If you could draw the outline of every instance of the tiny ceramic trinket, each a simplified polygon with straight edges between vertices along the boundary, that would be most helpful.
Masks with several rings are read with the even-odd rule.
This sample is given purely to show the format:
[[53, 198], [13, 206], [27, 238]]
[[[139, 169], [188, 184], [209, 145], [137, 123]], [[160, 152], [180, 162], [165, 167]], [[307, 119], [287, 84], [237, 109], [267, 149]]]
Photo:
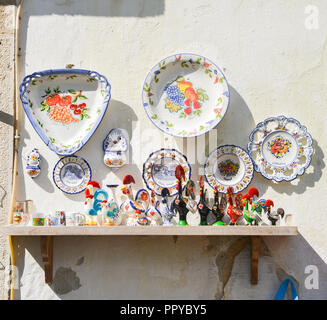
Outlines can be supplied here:
[[117, 128], [110, 130], [110, 131], [103, 142], [103, 149], [105, 153], [104, 157], [104, 161], [105, 165], [111, 168], [114, 172], [123, 166], [128, 163], [129, 138], [126, 130]]
[[279, 219], [279, 214], [274, 212], [273, 213], [271, 208], [274, 206], [274, 202], [272, 200], [268, 199], [265, 204], [266, 206], [266, 210], [267, 216], [272, 225], [276, 225], [276, 223]]
[[[230, 218], [230, 224], [232, 225], [236, 225], [237, 220], [243, 215], [242, 210], [243, 208], [241, 204], [242, 195], [240, 194], [239, 194], [235, 196], [233, 187], [228, 187], [227, 190], [227, 203], [228, 201], [227, 213]], [[234, 205], [234, 201], [235, 199], [235, 203]]]
[[149, 207], [146, 212], [146, 215], [150, 221], [150, 225], [153, 226], [161, 225], [162, 223], [161, 213], [160, 212], [158, 208], [159, 204], [159, 201], [156, 200], [155, 193], [153, 189], [151, 192], [150, 204]]
[[26, 170], [27, 174], [31, 177], [34, 178], [38, 176], [41, 170], [40, 165], [40, 154], [38, 151], [38, 149], [34, 148], [28, 155], [27, 159]]
[[172, 208], [173, 207], [169, 205], [169, 196], [170, 196], [168, 188], [163, 188], [161, 194], [162, 199], [161, 202], [162, 206], [161, 213], [163, 220], [163, 226], [172, 226], [174, 225], [172, 221], [173, 217], [177, 216], [176, 215], [176, 214]]
[[227, 202], [226, 198], [224, 194], [222, 194], [220, 202], [219, 201], [219, 197], [218, 186], [215, 186], [214, 191], [214, 203], [212, 208], [212, 212], [214, 215], [216, 219], [216, 221], [211, 225], [220, 226], [225, 225], [227, 224], [223, 221], [222, 220], [224, 216], [224, 212], [225, 212], [227, 206]]
[[113, 195], [112, 188], [115, 188], [119, 185], [106, 185], [109, 189], [108, 194], [108, 201], [104, 200], [101, 203], [101, 205], [102, 225], [107, 226], [119, 225], [121, 222], [121, 217], [119, 211], [119, 207]]
[[206, 203], [206, 199], [205, 194], [206, 196], [206, 191], [204, 187], [204, 177], [202, 176], [201, 175], [199, 179], [200, 193], [200, 198], [197, 206], [200, 217], [201, 218], [200, 225], [207, 225], [207, 218], [211, 210], [210, 209]]
[[135, 212], [135, 218], [136, 218], [135, 222], [128, 223], [129, 225], [133, 225], [140, 226], [150, 225], [150, 221], [146, 213], [149, 207], [150, 201], [150, 196], [147, 190], [143, 189], [139, 189], [137, 193], [134, 201], [131, 201], [131, 206], [134, 208]]

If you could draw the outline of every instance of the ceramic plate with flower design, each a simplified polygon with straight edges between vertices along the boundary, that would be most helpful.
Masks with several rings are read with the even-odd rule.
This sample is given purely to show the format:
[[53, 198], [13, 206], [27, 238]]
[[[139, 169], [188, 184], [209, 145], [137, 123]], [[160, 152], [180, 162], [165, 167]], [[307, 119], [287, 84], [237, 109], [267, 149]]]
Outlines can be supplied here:
[[152, 153], [143, 165], [143, 178], [145, 182], [148, 189], [154, 190], [157, 195], [161, 195], [162, 188], [167, 188], [171, 196], [177, 194], [178, 191], [176, 190], [177, 182], [175, 175], [175, 169], [177, 165], [181, 165], [185, 171], [186, 181], [183, 181], [183, 189], [185, 186], [187, 181], [191, 176], [191, 167], [186, 158], [183, 154], [178, 151], [174, 149], [161, 149]]
[[32, 125], [46, 145], [53, 151], [60, 155], [70, 155], [76, 152], [84, 146], [93, 134], [102, 120], [107, 108], [110, 98], [110, 85], [105, 77], [93, 71], [77, 69], [58, 69], [56, 70], [48, 70], [34, 73], [25, 77], [20, 87], [20, 97], [23, 104], [24, 110]]
[[259, 172], [268, 179], [278, 181], [278, 182], [283, 180], [290, 181], [296, 178], [298, 175], [302, 175], [310, 163], [313, 150], [311, 137], [307, 131], [306, 127], [300, 124], [297, 120], [283, 116], [269, 118], [257, 125], [255, 129], [251, 132], [249, 139], [248, 148], [249, 153], [254, 163], [255, 170]]
[[149, 118], [158, 128], [164, 132], [177, 137], [193, 137], [198, 136], [207, 132], [216, 126], [223, 118], [227, 110], [229, 103], [229, 90], [227, 82], [224, 75], [221, 71], [213, 62], [206, 58], [195, 54], [177, 54], [166, 58], [152, 68], [145, 81], [142, 94], [144, 108]]
[[252, 161], [247, 152], [240, 147], [232, 145], [224, 145], [218, 147], [210, 153], [206, 161], [204, 168], [206, 180], [212, 188], [218, 187], [218, 191], [227, 194], [227, 188], [231, 186], [233, 187], [235, 193], [241, 192], [244, 189], [249, 185], [253, 177], [254, 170]]
[[76, 194], [81, 192], [85, 190], [88, 183], [91, 179], [92, 175], [91, 169], [89, 165], [86, 160], [80, 157], [76, 156], [67, 156], [60, 159], [55, 166], [53, 172], [53, 179], [56, 186], [61, 190], [66, 193], [71, 194]]

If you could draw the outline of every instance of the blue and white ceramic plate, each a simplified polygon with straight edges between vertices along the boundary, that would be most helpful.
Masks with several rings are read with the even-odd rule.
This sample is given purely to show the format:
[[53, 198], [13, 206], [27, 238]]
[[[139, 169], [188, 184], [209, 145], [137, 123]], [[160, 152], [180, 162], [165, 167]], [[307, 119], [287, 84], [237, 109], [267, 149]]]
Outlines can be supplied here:
[[91, 180], [92, 176], [91, 168], [85, 159], [77, 156], [67, 156], [60, 159], [55, 166], [53, 172], [53, 179], [56, 186], [61, 190], [66, 193], [71, 194], [76, 194], [81, 192], [85, 190], [88, 183]]
[[218, 147], [209, 154], [204, 167], [205, 176], [207, 181], [212, 188], [218, 187], [218, 191], [227, 194], [227, 187], [233, 187], [235, 193], [239, 193], [249, 185], [253, 177], [254, 171], [253, 164], [247, 152], [240, 147], [232, 145], [224, 145]]
[[225, 77], [221, 70], [210, 60], [202, 56], [194, 54], [175, 54], [164, 59], [154, 66], [148, 74], [144, 83], [142, 94], [143, 104], [145, 111], [149, 118], [159, 129], [168, 134], [178, 137], [193, 137], [201, 135], [207, 132], [216, 126], [223, 118], [227, 110], [229, 103], [229, 88]]
[[298, 175], [302, 175], [311, 162], [311, 156], [313, 152], [312, 139], [305, 126], [301, 125], [300, 122], [292, 118], [288, 118], [284, 116], [270, 117], [264, 121], [259, 123], [251, 133], [249, 139], [248, 148], [249, 154], [254, 163], [255, 170], [261, 173], [265, 178], [279, 182], [283, 180], [290, 181], [295, 179]]
[[175, 176], [175, 169], [177, 165], [181, 165], [185, 172], [186, 181], [183, 182], [183, 189], [185, 186], [187, 181], [191, 176], [191, 167], [186, 158], [183, 154], [178, 151], [174, 149], [161, 149], [152, 153], [143, 165], [143, 178], [145, 182], [148, 189], [154, 190], [157, 195], [161, 195], [162, 188], [167, 188], [171, 196], [177, 194], [176, 185], [177, 187], [177, 180]]
[[110, 98], [110, 84], [104, 76], [94, 71], [78, 69], [54, 69], [34, 73], [25, 77], [20, 87], [20, 96], [24, 110], [33, 127], [46, 145], [53, 151], [60, 155], [72, 155], [82, 148], [88, 141], [96, 130], [102, 120], [107, 109]]

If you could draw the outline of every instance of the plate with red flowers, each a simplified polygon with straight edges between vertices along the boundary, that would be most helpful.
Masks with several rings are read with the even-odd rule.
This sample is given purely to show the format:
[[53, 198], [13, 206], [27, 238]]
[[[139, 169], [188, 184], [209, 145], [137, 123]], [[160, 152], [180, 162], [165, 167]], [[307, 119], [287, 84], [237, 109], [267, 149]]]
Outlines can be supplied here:
[[254, 163], [254, 167], [256, 171], [261, 173], [265, 178], [279, 182], [284, 180], [289, 181], [294, 180], [298, 175], [302, 175], [306, 169], [310, 164], [313, 151], [312, 143], [312, 139], [305, 126], [301, 125], [300, 122], [292, 118], [288, 118], [284, 116], [271, 117], [259, 123], [250, 135], [250, 141], [248, 147], [249, 154]]

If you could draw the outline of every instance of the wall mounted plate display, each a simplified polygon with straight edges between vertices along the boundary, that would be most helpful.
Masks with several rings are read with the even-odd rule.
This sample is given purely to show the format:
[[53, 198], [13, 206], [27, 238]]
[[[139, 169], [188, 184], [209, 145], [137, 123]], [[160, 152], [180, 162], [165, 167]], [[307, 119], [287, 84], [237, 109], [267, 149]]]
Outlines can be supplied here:
[[183, 181], [183, 188], [185, 187], [187, 180], [189, 180], [191, 176], [191, 167], [186, 158], [183, 154], [178, 151], [174, 149], [161, 149], [152, 153], [143, 165], [143, 175], [142, 175], [148, 189], [154, 190], [157, 195], [161, 195], [162, 188], [166, 188], [169, 190], [170, 196], [177, 194], [178, 191], [176, 190], [177, 182], [175, 175], [175, 169], [177, 165], [181, 165], [185, 172], [186, 181]]
[[20, 96], [24, 110], [33, 127], [46, 145], [53, 151], [60, 155], [69, 155], [73, 154], [82, 148], [91, 137], [96, 130], [103, 118], [109, 103], [110, 97], [110, 85], [106, 78], [98, 73], [93, 71], [78, 69], [53, 69], [34, 73], [25, 77], [20, 87]]
[[212, 188], [218, 187], [218, 191], [227, 194], [227, 188], [231, 186], [233, 187], [235, 193], [239, 193], [249, 185], [253, 177], [254, 170], [252, 161], [247, 152], [240, 147], [232, 145], [224, 145], [218, 147], [210, 153], [206, 161], [204, 168], [206, 180]]
[[80, 157], [76, 156], [67, 156], [60, 159], [55, 166], [53, 172], [53, 179], [56, 186], [61, 190], [66, 193], [71, 194], [76, 194], [81, 192], [85, 190], [88, 183], [91, 179], [92, 175], [91, 169], [89, 165], [86, 160]]
[[312, 139], [308, 133], [306, 127], [301, 125], [297, 120], [283, 116], [269, 118], [264, 121], [259, 123], [251, 133], [249, 138], [248, 149], [250, 156], [254, 163], [255, 170], [261, 173], [265, 178], [279, 182], [283, 180], [290, 181], [295, 179], [298, 175], [302, 175], [311, 162], [311, 156], [313, 152]]
[[178, 137], [193, 137], [198, 136], [207, 132], [216, 126], [223, 118], [227, 110], [229, 103], [229, 90], [227, 82], [224, 75], [221, 71], [213, 62], [206, 58], [195, 54], [177, 54], [166, 58], [153, 67], [147, 76], [144, 83], [142, 95], [144, 108], [149, 118], [159, 129], [168, 134]]

